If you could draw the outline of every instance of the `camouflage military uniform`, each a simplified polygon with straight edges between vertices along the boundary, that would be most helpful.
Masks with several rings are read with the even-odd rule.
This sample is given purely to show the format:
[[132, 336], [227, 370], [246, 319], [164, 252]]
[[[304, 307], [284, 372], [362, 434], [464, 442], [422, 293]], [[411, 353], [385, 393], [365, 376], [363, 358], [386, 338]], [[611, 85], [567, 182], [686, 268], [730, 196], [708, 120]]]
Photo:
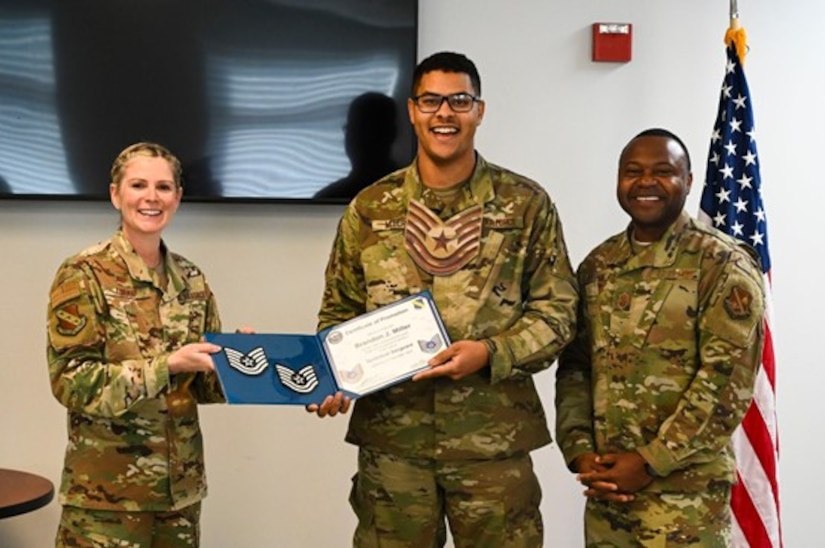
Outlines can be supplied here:
[[[588, 501], [586, 522], [601, 521], [613, 542], [606, 542], [588, 526], [588, 542], [593, 545], [651, 546], [663, 540], [643, 530], [664, 530], [650, 523], [666, 513], [672, 526], [684, 518], [692, 526], [707, 524], [718, 532], [717, 541], [701, 545], [724, 545], [730, 521], [709, 516], [726, 501], [735, 475], [730, 437], [749, 405], [762, 347], [764, 297], [761, 273], [750, 249], [720, 232], [695, 222], [684, 212], [658, 241], [635, 252], [626, 232], [614, 236], [592, 251], [577, 270], [581, 293], [578, 336], [560, 357], [556, 387], [557, 439], [568, 464], [584, 453], [639, 452], [655, 473], [656, 477], [632, 505]], [[682, 518], [660, 504], [682, 495], [694, 501], [684, 505]], [[671, 541], [681, 535], [678, 531], [669, 530]]]
[[51, 290], [48, 314], [48, 364], [53, 394], [68, 410], [68, 443], [59, 498], [62, 505], [89, 509], [135, 512], [160, 512], [183, 509], [200, 501], [206, 494], [202, 440], [199, 427], [196, 402], [219, 402], [224, 400], [215, 375], [169, 373], [167, 361], [169, 354], [185, 344], [199, 341], [204, 332], [221, 330], [215, 299], [200, 269], [182, 257], [170, 252], [164, 253], [168, 286], [162, 288], [159, 275], [146, 266], [120, 231], [109, 240], [98, 244], [65, 261], [57, 273]]
[[[531, 375], [549, 367], [563, 346], [571, 340], [578, 296], [558, 216], [549, 196], [534, 182], [489, 163], [478, 156], [474, 173], [452, 206], [445, 205], [435, 193], [421, 184], [415, 164], [387, 176], [360, 193], [344, 212], [327, 268], [326, 284], [318, 327], [322, 329], [428, 288], [432, 292], [451, 340], [486, 340], [491, 351], [489, 367], [456, 382], [447, 378], [403, 383], [357, 400], [345, 439], [363, 448], [393, 456], [442, 463], [472, 462], [521, 456], [551, 441], [542, 405]], [[405, 227], [411, 200], [419, 201], [444, 220], [478, 204], [484, 207], [479, 252], [461, 269], [449, 275], [431, 275], [416, 264], [405, 245]], [[355, 493], [355, 499], [364, 500], [363, 493]], [[506, 483], [506, 473], [499, 480]]]

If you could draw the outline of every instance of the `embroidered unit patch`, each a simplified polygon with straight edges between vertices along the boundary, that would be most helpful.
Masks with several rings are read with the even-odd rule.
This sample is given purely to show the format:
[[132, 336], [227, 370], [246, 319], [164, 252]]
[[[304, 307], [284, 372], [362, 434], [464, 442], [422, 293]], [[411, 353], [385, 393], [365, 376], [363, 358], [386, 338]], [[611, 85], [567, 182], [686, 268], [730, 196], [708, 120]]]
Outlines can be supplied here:
[[87, 318], [79, 313], [77, 304], [69, 304], [56, 311], [55, 315], [58, 320], [56, 327], [59, 334], [65, 336], [73, 336], [78, 334], [87, 324]]
[[751, 306], [753, 301], [753, 297], [749, 291], [740, 286], [733, 286], [724, 301], [724, 307], [729, 316], [734, 319], [744, 319], [751, 316]]

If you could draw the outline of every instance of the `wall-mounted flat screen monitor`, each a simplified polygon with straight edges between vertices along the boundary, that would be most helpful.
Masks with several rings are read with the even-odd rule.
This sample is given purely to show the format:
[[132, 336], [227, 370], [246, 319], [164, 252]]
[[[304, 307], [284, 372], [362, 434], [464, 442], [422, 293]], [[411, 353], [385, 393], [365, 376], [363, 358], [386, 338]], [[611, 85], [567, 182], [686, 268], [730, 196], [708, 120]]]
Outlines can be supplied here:
[[406, 104], [417, 53], [418, 0], [0, 0], [0, 198], [108, 199], [109, 168], [120, 150], [137, 141], [162, 143], [180, 158], [184, 169], [184, 200], [195, 201], [345, 202], [365, 185], [412, 160], [416, 141], [407, 118]]

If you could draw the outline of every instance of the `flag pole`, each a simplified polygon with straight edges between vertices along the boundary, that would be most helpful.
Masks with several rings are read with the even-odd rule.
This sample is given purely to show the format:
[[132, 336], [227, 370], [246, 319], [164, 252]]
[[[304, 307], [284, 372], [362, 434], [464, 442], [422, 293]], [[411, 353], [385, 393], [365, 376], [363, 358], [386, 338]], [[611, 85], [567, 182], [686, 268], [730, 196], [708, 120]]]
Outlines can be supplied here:
[[[740, 25], [737, 0], [730, 0], [730, 25], [725, 34], [726, 63], [716, 120], [713, 128], [705, 181], [698, 216], [733, 237], [750, 244], [760, 256], [765, 280], [765, 341], [754, 387], [754, 398], [732, 438], [738, 482], [731, 488], [731, 502], [733, 547], [782, 548], [782, 530], [780, 522], [780, 500], [777, 474], [778, 450], [778, 434], [776, 420], [776, 366], [773, 348], [770, 280], [771, 262], [768, 248], [767, 223], [760, 191], [761, 182], [750, 93], [742, 66], [747, 49], [745, 29]], [[744, 212], [737, 203], [745, 206]]]
[[745, 56], [747, 49], [747, 39], [745, 31], [740, 25], [739, 21], [738, 0], [730, 0], [730, 24], [725, 36], [725, 43], [727, 47], [734, 45], [740, 62], [744, 67]]

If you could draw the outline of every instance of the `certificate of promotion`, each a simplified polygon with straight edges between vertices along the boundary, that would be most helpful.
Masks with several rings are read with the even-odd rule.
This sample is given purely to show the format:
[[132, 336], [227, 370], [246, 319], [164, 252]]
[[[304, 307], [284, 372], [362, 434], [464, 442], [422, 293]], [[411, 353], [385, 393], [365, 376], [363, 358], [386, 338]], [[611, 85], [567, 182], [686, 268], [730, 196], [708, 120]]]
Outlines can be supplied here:
[[408, 297], [312, 335], [286, 334], [244, 334], [208, 333], [205, 339], [223, 347], [221, 351], [212, 355], [219, 378], [228, 402], [238, 404], [299, 404], [320, 403], [327, 396], [340, 390], [354, 399], [406, 380], [427, 367], [427, 363], [434, 355], [448, 346], [450, 342], [430, 292], [426, 291]]

